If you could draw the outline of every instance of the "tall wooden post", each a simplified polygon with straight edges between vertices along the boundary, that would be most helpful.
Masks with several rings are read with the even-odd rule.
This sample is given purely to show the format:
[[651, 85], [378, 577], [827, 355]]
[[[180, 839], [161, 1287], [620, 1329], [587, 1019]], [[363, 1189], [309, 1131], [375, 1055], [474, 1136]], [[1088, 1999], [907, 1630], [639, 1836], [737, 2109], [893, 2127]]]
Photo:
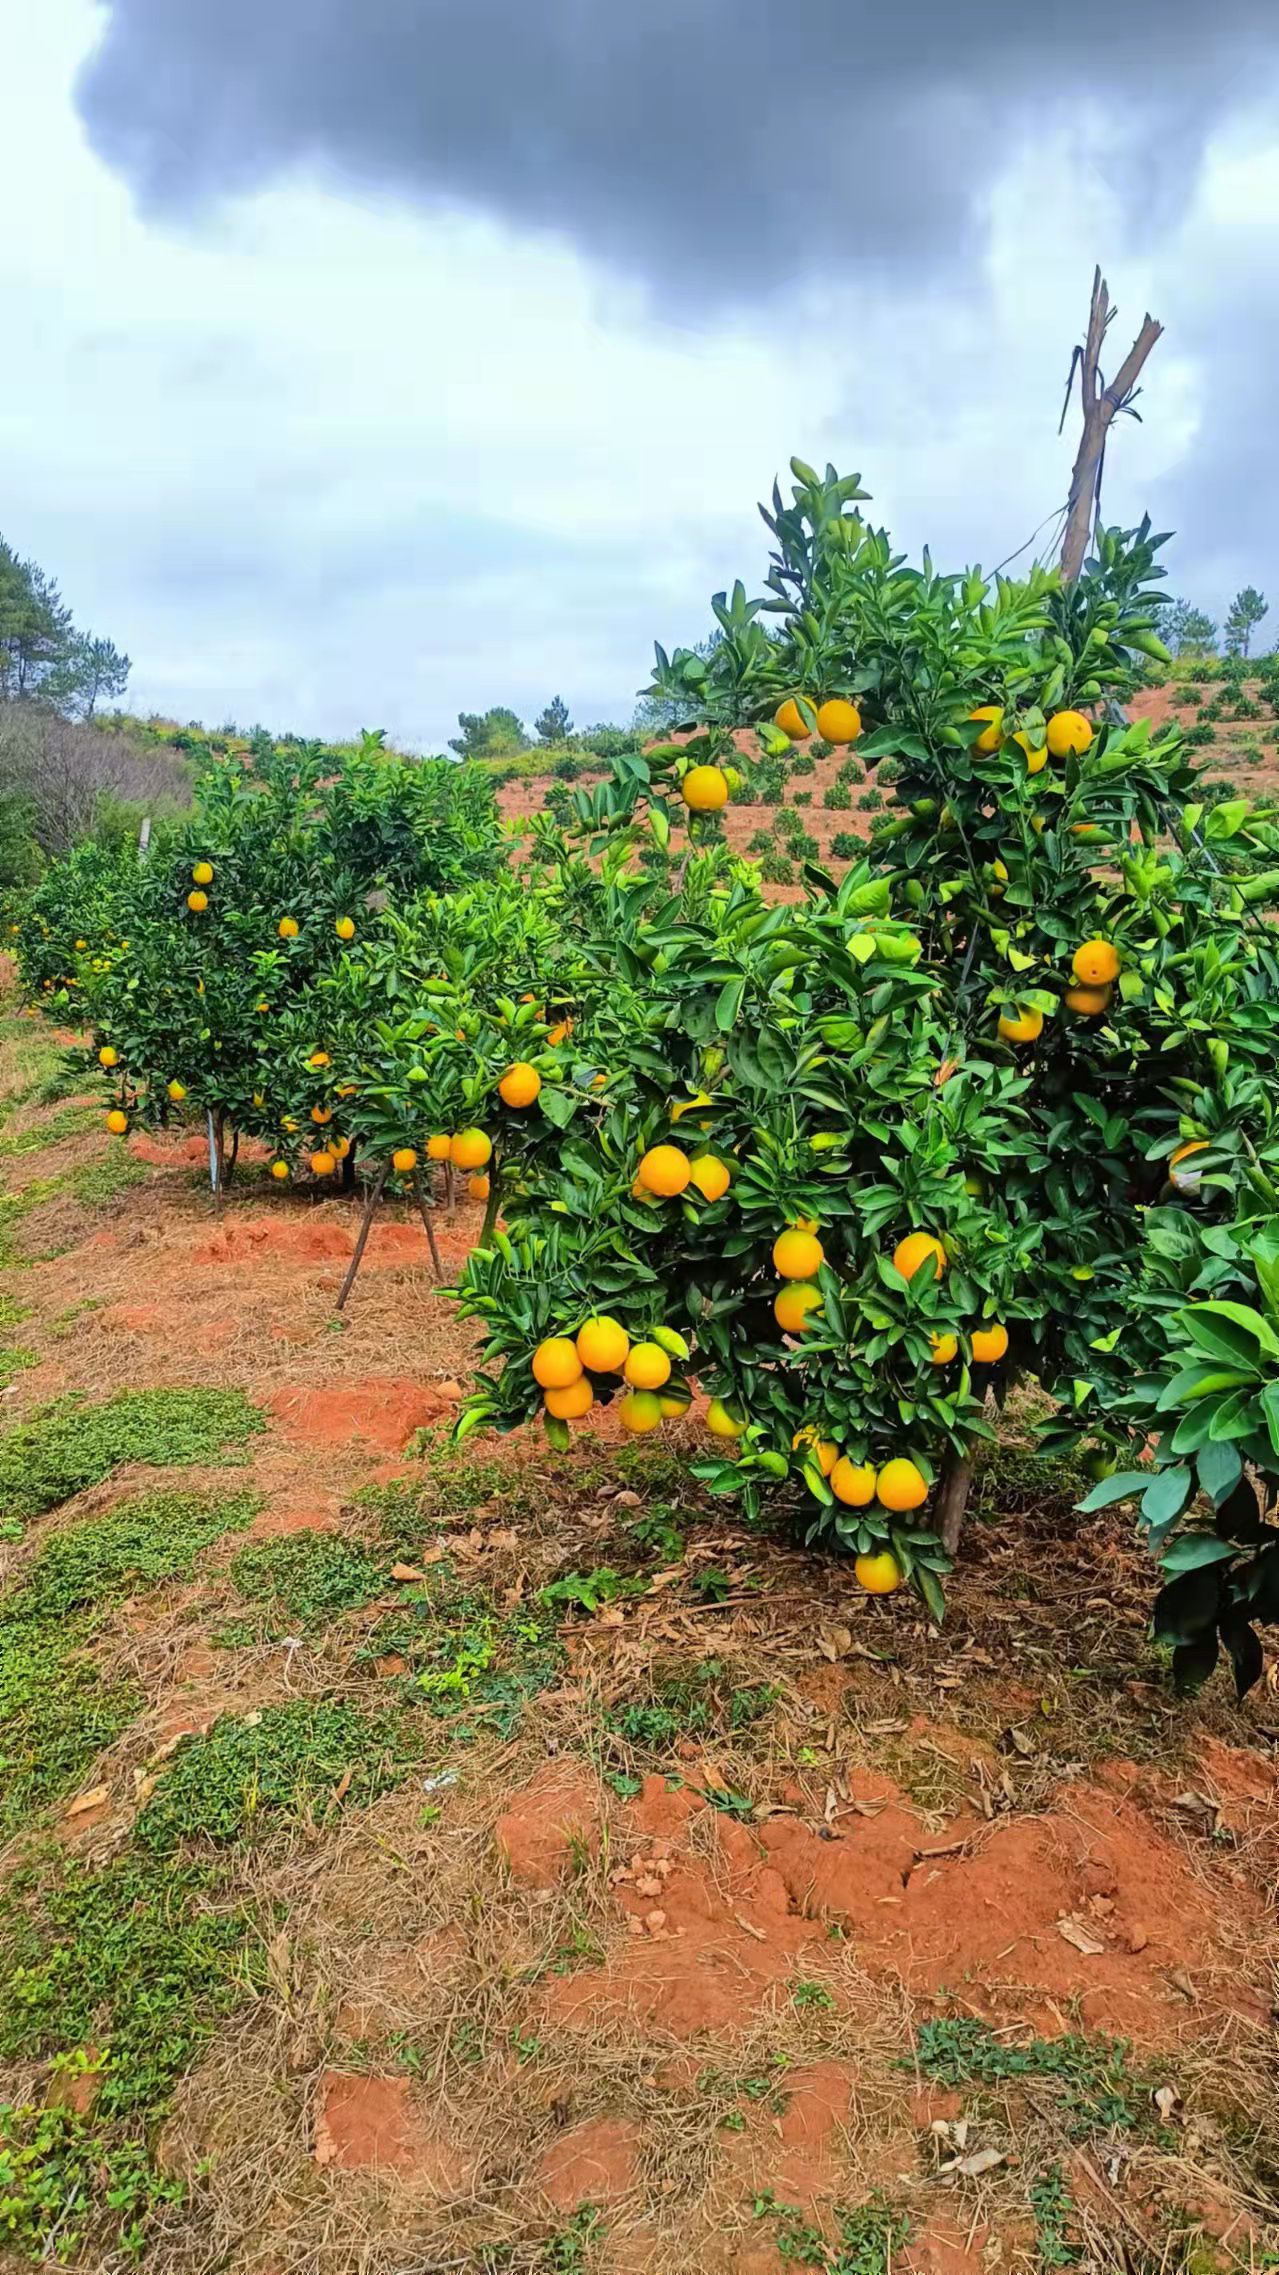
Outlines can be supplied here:
[[1109, 299], [1107, 284], [1098, 266], [1094, 275], [1089, 321], [1085, 343], [1074, 350], [1060, 426], [1064, 425], [1075, 374], [1079, 370], [1084, 428], [1072, 475], [1060, 564], [1063, 583], [1076, 581], [1083, 566], [1099, 496], [1107, 434], [1116, 414], [1131, 410], [1141, 372], [1164, 327], [1146, 313], [1139, 334], [1114, 379], [1107, 386], [1099, 365], [1106, 333], [1116, 311]]

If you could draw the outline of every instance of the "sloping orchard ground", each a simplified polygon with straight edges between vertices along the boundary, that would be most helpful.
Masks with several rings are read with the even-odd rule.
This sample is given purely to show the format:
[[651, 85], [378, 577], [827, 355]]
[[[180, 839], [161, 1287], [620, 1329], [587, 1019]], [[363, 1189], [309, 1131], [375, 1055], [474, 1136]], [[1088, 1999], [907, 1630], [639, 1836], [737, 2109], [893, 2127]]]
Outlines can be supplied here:
[[[0, 1753], [36, 1752], [41, 1771], [16, 1807], [0, 1880], [1, 2167], [14, 2253], [109, 2270], [137, 2247], [163, 2275], [391, 2275], [391, 2269], [598, 2269], [769, 2275], [796, 2263], [861, 2274], [1071, 2264], [1257, 2265], [1277, 2246], [1270, 2006], [1278, 1816], [1271, 1687], [1238, 1713], [1221, 1686], [1175, 1708], [1144, 1640], [1147, 1574], [1112, 1518], [1074, 1519], [1075, 1480], [1006, 1449], [982, 1481], [979, 1518], [939, 1636], [904, 1598], [872, 1603], [841, 1566], [740, 1528], [689, 1494], [678, 1431], [656, 1453], [583, 1439], [563, 1463], [528, 1436], [447, 1452], [440, 1431], [468, 1352], [451, 1306], [433, 1293], [424, 1237], [388, 1212], [341, 1330], [331, 1308], [353, 1235], [349, 1209], [242, 1194], [217, 1215], [183, 1150], [92, 1201], [69, 1182], [103, 1153], [32, 1097], [7, 1113], [5, 1317], [28, 1354], [5, 1401], [45, 1448], [48, 1400], [84, 1393], [86, 1442], [107, 1450], [75, 1495], [25, 1512], [0, 1552], [0, 1621], [27, 1686], [1, 1695]], [[10, 1101], [32, 1081], [32, 1039], [20, 1026], [5, 1045]], [[199, 1435], [233, 1408], [263, 1426]]]

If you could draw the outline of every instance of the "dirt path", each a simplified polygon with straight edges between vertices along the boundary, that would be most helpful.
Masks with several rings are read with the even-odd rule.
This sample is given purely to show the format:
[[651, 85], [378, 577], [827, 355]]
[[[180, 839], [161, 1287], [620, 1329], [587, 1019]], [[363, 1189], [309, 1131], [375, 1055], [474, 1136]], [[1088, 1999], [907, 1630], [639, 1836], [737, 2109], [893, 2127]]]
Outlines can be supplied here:
[[[33, 1806], [13, 1811], [0, 1900], [0, 2105], [0, 2183], [16, 2254], [99, 2271], [130, 2265], [130, 2229], [160, 2275], [377, 2275], [582, 2269], [606, 2275], [777, 2275], [798, 2264], [854, 2275], [1093, 2265], [1272, 2266], [1279, 2159], [1272, 2086], [1279, 1719], [1272, 1680], [1240, 1714], [1222, 1689], [1175, 1707], [1143, 1634], [1150, 1575], [1115, 1521], [1072, 1517], [1076, 1483], [1010, 1447], [982, 1480], [975, 1535], [940, 1636], [908, 1602], [871, 1603], [842, 1568], [735, 1525], [689, 1491], [686, 1427], [652, 1452], [583, 1438], [563, 1463], [533, 1440], [445, 1442], [470, 1351], [414, 1223], [380, 1223], [345, 1324], [332, 1307], [354, 1234], [348, 1205], [280, 1200], [253, 1180], [217, 1214], [183, 1139], [106, 1158], [95, 1120], [22, 1094], [51, 1075], [47, 1042], [13, 1019], [0, 1039], [10, 1425], [75, 1392], [125, 1418], [85, 1489], [49, 1500], [52, 1457], [37, 1422], [0, 1512], [0, 1757], [32, 1775]], [[220, 1451], [201, 1400], [239, 1391], [260, 1411]], [[207, 1435], [184, 1461], [171, 1406], [129, 1400], [192, 1391]], [[451, 1263], [477, 1230], [473, 1211], [448, 1230]], [[83, 1473], [100, 1423], [72, 1431]]]

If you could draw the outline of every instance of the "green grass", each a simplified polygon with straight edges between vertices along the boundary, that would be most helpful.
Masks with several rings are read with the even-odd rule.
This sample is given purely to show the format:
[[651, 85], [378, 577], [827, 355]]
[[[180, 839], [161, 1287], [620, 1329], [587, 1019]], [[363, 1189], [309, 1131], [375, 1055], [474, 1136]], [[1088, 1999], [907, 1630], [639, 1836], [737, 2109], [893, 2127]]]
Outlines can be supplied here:
[[723, 1736], [748, 1729], [765, 1717], [781, 1695], [777, 1685], [734, 1685], [724, 1662], [710, 1657], [691, 1668], [678, 1668], [666, 1673], [654, 1669], [651, 1696], [612, 1707], [606, 1717], [607, 1727], [628, 1744], [654, 1754], [669, 1751], [681, 1738], [714, 1732]]
[[266, 1628], [274, 1633], [283, 1623], [289, 1628], [322, 1626], [373, 1601], [387, 1585], [387, 1557], [375, 1557], [366, 1548], [339, 1535], [308, 1531], [247, 1546], [232, 1560], [231, 1578], [242, 1597], [263, 1604]]
[[0, 1836], [9, 1836], [43, 1805], [74, 1789], [97, 1754], [119, 1736], [140, 1711], [141, 1696], [133, 1682], [105, 1678], [88, 1653], [105, 1613], [128, 1596], [189, 1574], [202, 1550], [227, 1531], [250, 1523], [258, 1504], [246, 1494], [221, 1499], [162, 1493], [129, 1502], [47, 1539], [14, 1590], [0, 1602]]
[[73, 1396], [55, 1402], [0, 1439], [0, 1522], [32, 1519], [132, 1462], [161, 1467], [220, 1461], [265, 1426], [262, 1412], [239, 1392], [190, 1389], [125, 1391], [95, 1406]]
[[127, 1852], [95, 1870], [61, 1857], [24, 1867], [0, 1894], [0, 2058], [79, 2068], [89, 2045], [101, 2056], [100, 2082], [92, 2109], [84, 2114], [29, 2105], [0, 2105], [0, 2241], [30, 2257], [66, 2262], [95, 2245], [136, 2257], [144, 2244], [149, 2217], [159, 2204], [180, 2199], [185, 2191], [154, 2164], [150, 2147], [177, 2084], [218, 2024], [263, 1977], [265, 1942], [250, 1911], [209, 1869], [139, 1858]]
[[66, 1180], [66, 1188], [77, 1202], [88, 1208], [103, 1206], [126, 1190], [147, 1180], [148, 1168], [120, 1145], [108, 1153], [103, 1153], [70, 1172]]
[[340, 1807], [366, 1805], [399, 1784], [415, 1765], [419, 1755], [402, 1715], [369, 1716], [345, 1704], [296, 1700], [249, 1717], [224, 1717], [205, 1735], [187, 1742], [165, 1770], [137, 1822], [134, 1838], [141, 1849], [155, 1856], [171, 1856], [190, 1843], [223, 1847], [291, 1825], [311, 1826], [332, 1817]]
[[96, 1125], [95, 1109], [74, 1105], [64, 1105], [59, 1112], [51, 1114], [41, 1122], [21, 1132], [0, 1134], [0, 1159], [19, 1157], [59, 1143], [70, 1137], [84, 1135]]

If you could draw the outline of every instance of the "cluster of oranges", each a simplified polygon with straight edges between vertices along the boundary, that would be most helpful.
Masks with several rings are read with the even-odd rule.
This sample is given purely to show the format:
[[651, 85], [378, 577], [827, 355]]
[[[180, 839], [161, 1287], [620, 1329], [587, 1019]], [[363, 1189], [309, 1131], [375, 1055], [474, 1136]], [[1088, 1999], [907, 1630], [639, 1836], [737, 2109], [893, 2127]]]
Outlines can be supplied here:
[[981, 722], [981, 729], [972, 747], [982, 755], [994, 755], [1008, 739], [1018, 745], [1025, 755], [1027, 772], [1035, 776], [1045, 768], [1050, 757], [1061, 761], [1072, 756], [1083, 756], [1091, 746], [1094, 734], [1092, 723], [1079, 710], [1067, 709], [1053, 714], [1046, 723], [1043, 743], [1036, 745], [1024, 730], [1006, 734], [1004, 707], [989, 704], [979, 706], [968, 714], [971, 722]]
[[[813, 706], [817, 736], [833, 746], [843, 746], [855, 742], [862, 733], [862, 718], [855, 704], [845, 698], [829, 698]], [[774, 714], [774, 723], [789, 740], [797, 742], [807, 739], [813, 730], [796, 700], [788, 697]]]
[[[1081, 1018], [1101, 1017], [1108, 1008], [1122, 967], [1119, 954], [1112, 942], [1098, 937], [1082, 943], [1072, 958], [1072, 984], [1066, 991], [1064, 1000], [1068, 1008]], [[997, 1031], [1004, 1040], [1019, 1044], [1035, 1042], [1043, 1031], [1044, 1015], [1038, 1008], [1017, 1008], [1000, 1015]]]
[[632, 1187], [633, 1198], [672, 1198], [680, 1196], [691, 1186], [708, 1202], [713, 1203], [724, 1197], [731, 1183], [731, 1169], [720, 1157], [709, 1151], [693, 1156], [672, 1143], [661, 1143], [647, 1150], [640, 1161]]
[[582, 1419], [595, 1404], [595, 1386], [590, 1377], [620, 1377], [628, 1387], [618, 1406], [618, 1418], [625, 1430], [638, 1436], [656, 1429], [664, 1418], [685, 1412], [691, 1396], [682, 1385], [671, 1384], [672, 1359], [656, 1338], [633, 1342], [625, 1327], [609, 1315], [588, 1318], [574, 1337], [558, 1336], [543, 1340], [534, 1351], [531, 1364], [534, 1378], [543, 1394], [546, 1412], [564, 1421]]
[[[208, 887], [213, 883], [215, 874], [214, 865], [206, 859], [194, 863], [191, 872], [192, 888], [186, 895], [186, 906], [193, 915], [203, 915], [209, 907]], [[354, 918], [348, 915], [340, 915], [335, 919], [334, 928], [337, 938], [345, 944], [356, 938], [357, 927]], [[299, 937], [301, 926], [294, 916], [284, 916], [279, 919], [276, 927], [277, 937], [285, 942]]]

